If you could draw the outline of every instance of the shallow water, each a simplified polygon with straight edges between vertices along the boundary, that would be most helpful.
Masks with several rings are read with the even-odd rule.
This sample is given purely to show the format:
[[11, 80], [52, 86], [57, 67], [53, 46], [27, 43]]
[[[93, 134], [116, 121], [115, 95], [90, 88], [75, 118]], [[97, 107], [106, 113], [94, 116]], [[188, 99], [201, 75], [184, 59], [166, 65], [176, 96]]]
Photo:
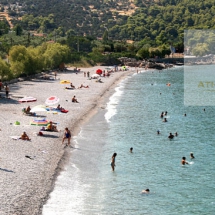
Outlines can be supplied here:
[[[43, 215], [53, 214], [57, 215], [86, 214], [124, 214], [171, 215], [186, 214], [190, 215], [202, 214], [213, 215], [215, 210], [215, 186], [214, 182], [215, 174], [215, 161], [214, 157], [215, 151], [213, 124], [215, 110], [213, 106], [208, 107], [196, 106], [184, 106], [183, 68], [176, 69], [141, 73], [129, 77], [117, 86], [116, 92], [109, 100], [106, 110], [102, 109], [83, 127], [79, 135], [74, 138], [72, 155], [69, 164], [57, 179], [55, 188], [43, 210]], [[110, 161], [113, 152], [117, 152], [115, 173], [111, 171]], [[162, 122], [159, 114], [163, 111], [168, 111], [167, 123]], [[181, 166], [180, 161], [184, 155], [191, 165]], [[167, 137], [170, 132], [180, 134], [170, 141]], [[150, 188], [150, 194], [141, 194], [141, 190]], [[192, 151], [196, 159], [191, 161], [188, 154]], [[132, 153], [128, 152], [130, 147], [134, 148]], [[168, 82], [172, 83], [170, 87], [165, 86]], [[157, 135], [156, 130], [160, 130], [161, 134]]]

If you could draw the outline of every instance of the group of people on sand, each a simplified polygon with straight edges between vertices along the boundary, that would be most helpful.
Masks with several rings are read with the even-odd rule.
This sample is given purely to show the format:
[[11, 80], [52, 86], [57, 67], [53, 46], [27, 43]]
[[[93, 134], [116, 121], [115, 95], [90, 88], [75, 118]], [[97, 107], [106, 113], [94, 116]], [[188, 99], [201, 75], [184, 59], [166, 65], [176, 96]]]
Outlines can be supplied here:
[[[69, 147], [71, 138], [71, 133], [69, 129], [66, 126], [64, 133], [62, 141], [62, 145], [67, 138], [68, 142], [66, 145], [68, 145]], [[52, 124], [54, 123], [51, 120], [45, 129], [41, 129], [42, 132], [42, 130], [49, 131], [58, 132], [58, 130], [56, 126]], [[31, 140], [25, 131], [24, 131], [20, 137], [20, 139], [25, 140]]]
[[[86, 85], [81, 84], [78, 88], [77, 86], [77, 89], [86, 88], [90, 88], [88, 87], [90, 86]], [[65, 89], [76, 89], [76, 87], [71, 83], [70, 82], [70, 87], [65, 87]]]

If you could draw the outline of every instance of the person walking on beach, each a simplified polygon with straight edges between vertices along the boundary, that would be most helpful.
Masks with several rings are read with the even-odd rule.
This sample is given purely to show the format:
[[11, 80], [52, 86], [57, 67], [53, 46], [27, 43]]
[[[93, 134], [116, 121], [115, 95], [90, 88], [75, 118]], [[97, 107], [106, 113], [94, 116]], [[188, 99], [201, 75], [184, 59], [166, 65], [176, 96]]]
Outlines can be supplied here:
[[112, 156], [111, 162], [111, 166], [113, 171], [115, 170], [115, 165], [116, 167], [115, 163], [115, 159], [117, 155], [117, 153], [114, 153]]
[[5, 88], [6, 98], [8, 98], [9, 94], [9, 87], [6, 83]]
[[64, 136], [62, 142], [63, 145], [65, 139], [68, 139], [68, 144], [65, 145], [67, 146], [68, 145], [69, 147], [71, 138], [71, 133], [69, 129], [66, 127], [64, 132]]

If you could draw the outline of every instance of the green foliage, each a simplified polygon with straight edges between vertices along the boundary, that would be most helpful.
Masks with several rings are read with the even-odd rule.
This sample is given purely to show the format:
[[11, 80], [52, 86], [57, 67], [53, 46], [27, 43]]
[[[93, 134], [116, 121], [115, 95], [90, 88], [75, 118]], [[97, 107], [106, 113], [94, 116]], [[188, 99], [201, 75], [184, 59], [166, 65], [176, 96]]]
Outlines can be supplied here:
[[18, 24], [17, 24], [14, 29], [15, 33], [16, 31], [16, 36], [21, 36], [23, 31], [22, 27]]
[[189, 49], [191, 53], [197, 56], [203, 56], [207, 54], [215, 54], [215, 48], [214, 50], [215, 42], [215, 30], [189, 30], [185, 32], [185, 43], [184, 45]]
[[25, 46], [17, 45], [19, 46], [14, 46], [10, 49], [9, 56], [10, 68], [14, 76], [17, 77], [23, 74], [29, 75], [34, 74], [38, 71], [40, 71], [43, 69], [58, 68], [61, 63], [65, 63], [69, 62], [71, 58], [70, 55], [70, 50], [68, 46], [62, 45], [58, 43], [45, 43], [35, 48], [31, 46], [26, 48]]
[[207, 54], [209, 54], [209, 48], [208, 44], [204, 43], [200, 44], [198, 44], [192, 49], [192, 53], [196, 56], [201, 56], [201, 57]]
[[[179, 50], [183, 39], [183, 33], [184, 29], [215, 29], [214, 17], [215, 9], [215, 4], [214, 0], [197, 1], [193, 0], [144, 0], [135, 0], [134, 3], [138, 7], [132, 15], [126, 14], [129, 9], [134, 7], [130, 1], [118, 0], [109, 0], [105, 1], [91, 0], [80, 1], [56, 0], [45, 1], [39, 0], [26, 0], [20, 1], [21, 9], [9, 6], [15, 0], [3, 0], [3, 5], [9, 5], [8, 12], [11, 14], [22, 16], [22, 19], [14, 19], [12, 23], [20, 24], [22, 28], [28, 31], [36, 31], [50, 34], [48, 33], [55, 31], [56, 36], [81, 37], [85, 35], [91, 35], [95, 37], [103, 38], [104, 43], [112, 39], [117, 40], [125, 40], [144, 41], [144, 44], [148, 44], [155, 46], [159, 46], [163, 44], [171, 44]], [[93, 48], [83, 43], [83, 46], [78, 51], [91, 51]], [[70, 46], [71, 50], [77, 50], [77, 46], [70, 41], [68, 45]], [[126, 15], [120, 15], [120, 11], [124, 11]], [[24, 11], [25, 15], [23, 17], [20, 11]], [[112, 46], [110, 51], [113, 51]]]
[[12, 73], [10, 72], [10, 68], [8, 63], [4, 60], [0, 58], [0, 78], [4, 80], [6, 80], [12, 77]]
[[4, 19], [5, 20], [0, 20], [0, 36], [4, 35], [2, 34], [7, 34], [9, 30], [9, 26], [8, 22]]
[[142, 47], [142, 48], [138, 50], [137, 55], [139, 57], [143, 59], [144, 58], [149, 58], [149, 48], [147, 47]]

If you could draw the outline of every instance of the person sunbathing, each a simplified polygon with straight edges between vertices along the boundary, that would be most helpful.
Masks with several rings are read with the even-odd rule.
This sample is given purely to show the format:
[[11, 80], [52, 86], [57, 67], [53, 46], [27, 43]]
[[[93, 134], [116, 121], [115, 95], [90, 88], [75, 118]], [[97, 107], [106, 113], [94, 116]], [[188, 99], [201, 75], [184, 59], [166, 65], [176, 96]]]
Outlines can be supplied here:
[[70, 82], [70, 87], [65, 87], [65, 89], [76, 89], [74, 85], [71, 83]]
[[75, 89], [75, 86], [71, 83], [70, 82], [70, 87]]
[[31, 140], [26, 133], [27, 132], [23, 132], [23, 133], [20, 138], [20, 139], [25, 140]]
[[79, 103], [76, 98], [76, 97], [75, 95], [72, 99], [72, 102], [77, 103]]
[[59, 105], [61, 104], [59, 104], [56, 109], [62, 112], [62, 111], [66, 111], [65, 110], [64, 108]]
[[54, 125], [53, 125], [52, 121], [50, 121], [46, 128], [46, 131], [51, 131], [58, 132], [57, 127]]
[[37, 114], [29, 111], [31, 111], [31, 109], [29, 105], [27, 108], [23, 108], [22, 110], [24, 114], [35, 116]]
[[89, 88], [88, 84], [87, 86], [84, 86], [82, 83], [80, 87], [78, 87], [78, 89], [81, 88]]
[[26, 113], [30, 113], [31, 109], [29, 105], [26, 109]]
[[64, 109], [59, 105], [61, 104], [59, 104], [56, 109], [60, 110]]

